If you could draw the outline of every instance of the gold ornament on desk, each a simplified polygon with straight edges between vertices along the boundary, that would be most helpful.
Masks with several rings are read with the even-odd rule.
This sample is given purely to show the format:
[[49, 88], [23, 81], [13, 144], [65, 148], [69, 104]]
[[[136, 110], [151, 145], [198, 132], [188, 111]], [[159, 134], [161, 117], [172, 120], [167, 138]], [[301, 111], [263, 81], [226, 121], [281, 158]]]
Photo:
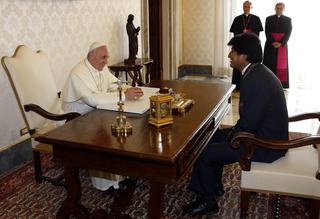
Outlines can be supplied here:
[[173, 114], [180, 114], [184, 115], [195, 103], [196, 102], [192, 99], [188, 99], [184, 98], [185, 95], [181, 93], [173, 93], [172, 95], [173, 99], [172, 104], [172, 108]]
[[150, 115], [149, 120], [148, 122], [153, 125], [159, 127], [173, 123], [172, 110], [172, 97], [169, 93], [169, 89], [167, 88], [164, 88], [160, 89], [160, 94], [156, 95], [150, 97]]
[[123, 84], [121, 80], [120, 80], [117, 81], [119, 94], [119, 100], [117, 104], [118, 106], [118, 114], [116, 118], [116, 122], [111, 125], [111, 130], [113, 135], [118, 137], [121, 136], [126, 136], [132, 133], [132, 125], [127, 121], [126, 120], [126, 116], [122, 114], [124, 113], [123, 107], [124, 103], [122, 99], [122, 84]]

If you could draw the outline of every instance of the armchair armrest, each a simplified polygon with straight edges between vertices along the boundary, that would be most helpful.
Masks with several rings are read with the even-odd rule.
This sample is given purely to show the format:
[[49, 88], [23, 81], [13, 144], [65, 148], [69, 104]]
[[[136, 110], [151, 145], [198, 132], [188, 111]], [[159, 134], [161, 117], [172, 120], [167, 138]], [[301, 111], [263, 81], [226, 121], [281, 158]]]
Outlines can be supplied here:
[[27, 104], [25, 105], [24, 106], [24, 110], [27, 112], [32, 111], [40, 115], [45, 118], [56, 121], [59, 121], [66, 120], [67, 122], [81, 115], [81, 114], [74, 112], [63, 114], [55, 114], [48, 112], [39, 106], [35, 104]]
[[258, 137], [250, 133], [246, 132], [239, 132], [235, 133], [231, 140], [231, 144], [233, 148], [237, 149], [240, 147], [240, 143], [243, 143], [245, 150], [244, 154], [241, 157], [239, 161], [242, 170], [246, 171], [250, 171], [251, 165], [251, 158], [254, 151], [254, 145], [256, 145], [267, 148], [272, 149], [287, 149], [299, 147], [309, 145], [316, 144], [320, 144], [320, 135], [316, 135], [304, 137], [292, 140], [274, 140]]
[[290, 117], [289, 118], [289, 122], [293, 122], [298, 121], [310, 119], [318, 119], [320, 122], [320, 112], [317, 112], [313, 113], [306, 113], [297, 115]]

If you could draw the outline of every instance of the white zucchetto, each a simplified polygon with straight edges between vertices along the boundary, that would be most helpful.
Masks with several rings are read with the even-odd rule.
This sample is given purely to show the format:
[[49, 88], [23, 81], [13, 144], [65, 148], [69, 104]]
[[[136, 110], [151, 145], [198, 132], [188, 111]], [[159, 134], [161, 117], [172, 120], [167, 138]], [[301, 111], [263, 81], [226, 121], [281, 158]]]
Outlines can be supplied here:
[[87, 52], [90, 52], [95, 49], [103, 46], [106, 46], [106, 44], [102, 42], [95, 42], [91, 44], [89, 48], [89, 51]]

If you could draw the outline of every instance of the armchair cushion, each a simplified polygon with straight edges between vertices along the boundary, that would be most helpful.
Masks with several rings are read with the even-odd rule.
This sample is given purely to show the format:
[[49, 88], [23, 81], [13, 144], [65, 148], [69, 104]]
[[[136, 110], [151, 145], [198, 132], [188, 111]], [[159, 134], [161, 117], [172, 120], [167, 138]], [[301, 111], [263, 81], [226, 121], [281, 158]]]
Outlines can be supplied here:
[[285, 157], [282, 158], [267, 165], [265, 163], [251, 162], [251, 171], [242, 171], [241, 185], [241, 189], [245, 190], [272, 191], [276, 193], [293, 194], [296, 196], [307, 197], [316, 199], [320, 199], [320, 180], [315, 179], [315, 174], [318, 169], [318, 150], [311, 146], [306, 146], [297, 148], [289, 149]]
[[[22, 111], [24, 105], [32, 103], [40, 106], [47, 111], [57, 114], [61, 113], [61, 104], [57, 94], [58, 90], [56, 86], [55, 81], [52, 75], [50, 65], [47, 57], [43, 52], [39, 51], [35, 52], [27, 46], [22, 45], [17, 48], [13, 57], [4, 57], [2, 60], [11, 83]], [[39, 116], [32, 112], [27, 112], [25, 115], [29, 129], [40, 128], [47, 123], [46, 119]]]

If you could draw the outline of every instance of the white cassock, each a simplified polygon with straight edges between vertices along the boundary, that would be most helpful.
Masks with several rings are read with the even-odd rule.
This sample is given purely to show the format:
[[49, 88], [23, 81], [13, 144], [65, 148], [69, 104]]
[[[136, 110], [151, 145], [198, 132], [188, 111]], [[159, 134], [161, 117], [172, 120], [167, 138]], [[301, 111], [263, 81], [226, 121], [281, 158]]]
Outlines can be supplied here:
[[[63, 110], [67, 112], [76, 112], [84, 114], [96, 108], [96, 105], [110, 103], [117, 103], [118, 99], [117, 84], [113, 84], [118, 80], [115, 76], [111, 74], [107, 66], [101, 71], [96, 70], [89, 62], [86, 58], [73, 68], [62, 93], [63, 105]], [[89, 170], [91, 176], [91, 180], [94, 187], [100, 190], [106, 190], [112, 186], [116, 189], [119, 187], [118, 182], [125, 178], [115, 174], [111, 174], [99, 171]]]

